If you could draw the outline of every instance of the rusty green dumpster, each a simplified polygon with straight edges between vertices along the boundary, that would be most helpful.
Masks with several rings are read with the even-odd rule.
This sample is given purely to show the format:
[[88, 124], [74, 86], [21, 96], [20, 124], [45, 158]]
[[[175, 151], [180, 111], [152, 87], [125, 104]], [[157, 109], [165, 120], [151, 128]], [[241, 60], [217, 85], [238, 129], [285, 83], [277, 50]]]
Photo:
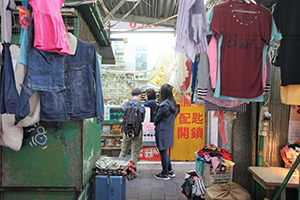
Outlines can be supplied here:
[[1, 186], [0, 188], [1, 200], [30, 199], [48, 200], [53, 199], [58, 200], [77, 199], [80, 197], [91, 198], [84, 192], [91, 191], [89, 181], [92, 175], [92, 169], [96, 161], [100, 158], [101, 148], [101, 124], [96, 124], [96, 118], [89, 119], [67, 122], [46, 122], [42, 121], [30, 128], [25, 130], [23, 144], [20, 151], [16, 152], [6, 147], [1, 147]]

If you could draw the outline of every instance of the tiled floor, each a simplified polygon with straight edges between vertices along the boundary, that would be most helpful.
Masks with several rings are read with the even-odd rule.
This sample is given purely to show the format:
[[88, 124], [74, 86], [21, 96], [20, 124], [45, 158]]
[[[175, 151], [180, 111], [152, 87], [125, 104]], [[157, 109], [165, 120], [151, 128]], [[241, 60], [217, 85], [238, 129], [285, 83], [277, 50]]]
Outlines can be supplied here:
[[162, 169], [160, 162], [153, 162], [139, 161], [138, 164], [138, 171], [137, 169], [138, 176], [135, 180], [127, 181], [126, 186], [126, 200], [184, 200], [188, 199], [181, 193], [182, 190], [181, 185], [183, 184], [185, 175], [187, 171], [192, 170], [196, 168], [195, 162], [172, 162], [173, 167], [176, 177], [168, 181], [160, 180], [155, 179], [154, 175], [160, 173]]

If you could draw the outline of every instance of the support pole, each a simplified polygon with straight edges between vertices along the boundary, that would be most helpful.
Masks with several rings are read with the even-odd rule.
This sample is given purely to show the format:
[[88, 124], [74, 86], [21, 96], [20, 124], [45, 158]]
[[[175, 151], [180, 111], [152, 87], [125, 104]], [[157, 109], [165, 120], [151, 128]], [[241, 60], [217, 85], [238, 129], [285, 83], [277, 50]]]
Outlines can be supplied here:
[[[257, 166], [261, 167], [262, 166], [263, 158], [263, 154], [264, 140], [264, 136], [260, 135], [259, 138], [259, 149], [257, 157], [258, 163], [257, 161]], [[261, 186], [256, 182], [256, 199], [260, 199], [260, 190]]]

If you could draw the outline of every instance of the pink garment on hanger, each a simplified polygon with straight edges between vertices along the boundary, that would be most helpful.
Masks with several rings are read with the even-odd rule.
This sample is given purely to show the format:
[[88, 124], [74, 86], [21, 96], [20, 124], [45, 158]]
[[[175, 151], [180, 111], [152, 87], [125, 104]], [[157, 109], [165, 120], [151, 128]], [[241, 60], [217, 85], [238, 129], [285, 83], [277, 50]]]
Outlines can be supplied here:
[[70, 55], [70, 47], [67, 34], [63, 20], [61, 14], [60, 9], [62, 5], [65, 0], [29, 0], [29, 4], [31, 5], [33, 10], [34, 30], [34, 47], [41, 50], [51, 52], [55, 52], [64, 55]]
[[220, 99], [216, 97], [214, 97], [214, 94], [210, 88], [208, 88], [207, 93], [207, 95], [205, 96], [201, 96], [201, 98], [202, 98], [221, 107], [226, 107], [230, 108], [238, 106], [241, 104], [246, 103], [246, 101], [236, 100], [230, 100]]
[[225, 127], [224, 116], [224, 112], [222, 111], [215, 111], [213, 115], [213, 117], [216, 117], [217, 114], [219, 114], [219, 133], [222, 140], [225, 145], [227, 144], [227, 140], [225, 136]]
[[267, 73], [267, 59], [265, 59], [264, 68], [263, 81], [263, 87], [265, 88], [266, 87]]
[[207, 56], [208, 55], [210, 66], [210, 75], [212, 88], [215, 89], [216, 87], [217, 78], [218, 60], [218, 41], [213, 35], [208, 46]]

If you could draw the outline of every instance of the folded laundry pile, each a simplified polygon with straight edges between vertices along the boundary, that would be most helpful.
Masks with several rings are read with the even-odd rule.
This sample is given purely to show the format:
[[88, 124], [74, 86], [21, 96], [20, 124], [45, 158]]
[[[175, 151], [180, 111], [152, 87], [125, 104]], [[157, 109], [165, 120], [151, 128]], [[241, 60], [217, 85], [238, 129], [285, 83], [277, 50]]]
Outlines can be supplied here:
[[101, 156], [99, 160], [95, 163], [95, 165], [93, 169], [93, 174], [96, 175], [101, 175], [120, 176], [126, 176], [129, 181], [135, 178], [136, 171], [136, 167], [133, 162], [132, 159], [128, 158], [110, 157]]
[[203, 170], [203, 163], [212, 164], [213, 169], [220, 167], [220, 164], [227, 167], [231, 167], [235, 165], [234, 164], [232, 161], [231, 155], [227, 150], [223, 148], [219, 148], [212, 144], [210, 145], [206, 145], [197, 150], [195, 157], [197, 168], [198, 173], [201, 174]]

